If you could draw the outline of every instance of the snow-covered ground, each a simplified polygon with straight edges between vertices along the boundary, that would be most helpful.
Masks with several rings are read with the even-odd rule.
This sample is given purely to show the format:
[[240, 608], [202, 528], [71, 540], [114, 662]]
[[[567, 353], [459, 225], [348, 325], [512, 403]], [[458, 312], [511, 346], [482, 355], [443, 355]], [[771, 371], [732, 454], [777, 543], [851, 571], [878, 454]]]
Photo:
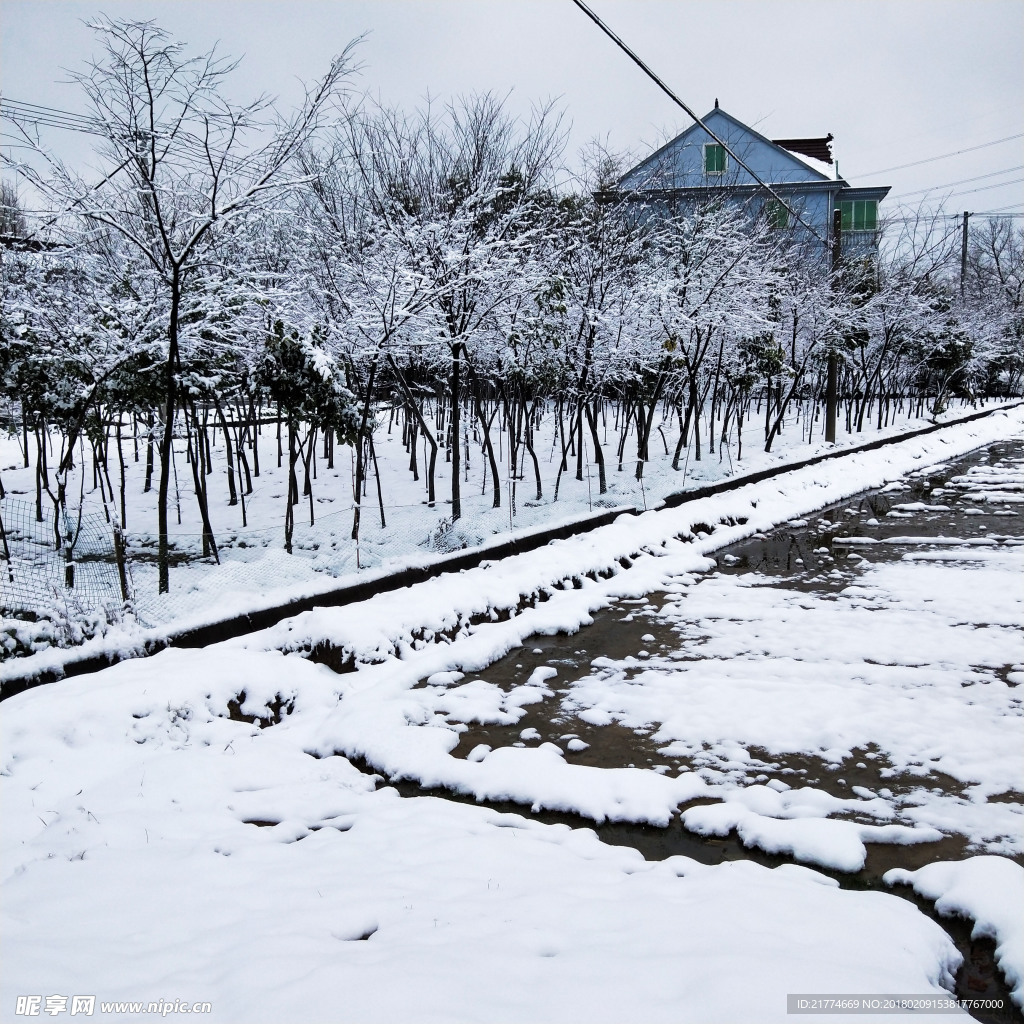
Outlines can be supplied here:
[[[702, 1021], [787, 1019], [787, 993], [940, 995], [949, 989], [960, 956], [940, 927], [895, 894], [840, 889], [832, 878], [797, 863], [771, 869], [744, 862], [704, 866], [682, 856], [648, 863], [636, 851], [603, 845], [593, 833], [432, 797], [400, 798], [391, 787], [376, 789], [370, 771], [593, 818], [666, 824], [688, 800], [686, 825], [705, 832], [737, 828], [746, 841], [842, 872], [859, 868], [867, 842], [926, 844], [945, 832], [966, 836], [976, 851], [1021, 852], [1019, 804], [986, 799], [1019, 787], [1024, 720], [1012, 685], [1023, 670], [1019, 549], [1004, 537], [986, 545], [943, 545], [949, 558], [872, 566], [828, 601], [708, 573], [715, 549], [990, 442], [1024, 434], [1024, 412], [1017, 410], [875, 452], [853, 455], [676, 509], [647, 513], [530, 553], [349, 606], [304, 613], [265, 631], [201, 651], [172, 650], [14, 696], [0, 705], [4, 954], [0, 1006], [13, 1019], [18, 996], [96, 995], [98, 1018], [129, 1018], [99, 1005], [118, 1000], [211, 1002], [213, 1021]], [[677, 773], [576, 763], [568, 743], [464, 750], [460, 739], [474, 722], [511, 722], [550, 693], [557, 667], [543, 664], [511, 692], [487, 680], [487, 666], [532, 635], [576, 630], [611, 601], [666, 593], [660, 614], [707, 657], [685, 667], [638, 656], [629, 668], [608, 658], [580, 676], [571, 692], [578, 713], [594, 723], [657, 724], [663, 744], [702, 745], [742, 765], [746, 745], [838, 759], [870, 741], [897, 767], [938, 769], [962, 781], [968, 795], [902, 800], [874, 791], [841, 801], [821, 789], [740, 785], [726, 764]], [[1024, 1004], [1018, 961], [1024, 915], [1004, 912], [994, 892], [1015, 900], [1024, 869], [1006, 857], [975, 856], [947, 869], [892, 874], [994, 936], [1018, 1005]], [[1019, 466], [990, 467], [971, 482], [1009, 513], [1022, 485]], [[341, 675], [302, 656], [313, 649], [359, 669]], [[766, 649], [771, 670], [751, 671], [753, 647]]]
[[[496, 420], [492, 433], [501, 477], [502, 507], [495, 509], [479, 443], [469, 439], [462, 490], [463, 518], [453, 526], [450, 522], [450, 466], [442, 448], [437, 461], [437, 504], [427, 507], [423, 451], [419, 452], [419, 481], [413, 479], [399, 426], [382, 413], [374, 435], [386, 526], [382, 527], [375, 479], [371, 473], [362, 502], [360, 544], [353, 543], [352, 448], [338, 448], [333, 469], [318, 455], [311, 503], [305, 496], [295, 510], [295, 554], [283, 551], [286, 474], [278, 466], [275, 427], [265, 425], [259, 446], [260, 476], [253, 479], [254, 492], [235, 505], [229, 505], [225, 453], [220, 432], [211, 433], [213, 471], [208, 480], [211, 519], [222, 564], [202, 558], [201, 525], [182, 438], [175, 442], [175, 474], [172, 486], [170, 539], [174, 556], [170, 594], [157, 594], [155, 486], [145, 493], [145, 442], [124, 439], [126, 538], [136, 617], [114, 632], [115, 642], [125, 643], [147, 625], [155, 635], [325, 591], [347, 580], [437, 558], [438, 553], [487, 541], [493, 537], [558, 523], [617, 506], [654, 508], [666, 494], [825, 452], [833, 447], [821, 441], [822, 424], [796, 409], [768, 455], [758, 426], [747, 424], [740, 460], [734, 427], [728, 444], [698, 458], [691, 442], [675, 472], [670, 466], [679, 428], [673, 423], [656, 424], [651, 459], [640, 482], [636, 480], [635, 433], [627, 443], [621, 472], [616, 465], [617, 434], [610, 414], [604, 433], [609, 492], [601, 496], [593, 454], [587, 446], [582, 480], [575, 480], [575, 457], [555, 488], [559, 462], [553, 415], [548, 415], [537, 434], [544, 496], [537, 501], [530, 459], [511, 468], [507, 433]], [[34, 518], [35, 466], [25, 469], [20, 435], [0, 435], [0, 470], [8, 497], [3, 517], [10, 527], [16, 501]], [[68, 490], [95, 521], [97, 533], [103, 533], [103, 502], [88, 452], [81, 453]], [[861, 433], [840, 433], [838, 447], [849, 447], [928, 425], [928, 421], [899, 414], [880, 431], [870, 421]], [[63, 566], [53, 559], [51, 577], [40, 577], [41, 603], [64, 605]], [[109, 601], [119, 602], [119, 588], [108, 528], [105, 585]], [[106, 496], [112, 515], [120, 508], [120, 483], [115, 452], [111, 450], [109, 474], [114, 497]], [[971, 406], [955, 407], [943, 415], [947, 420], [973, 412]], [[48, 540], [49, 528], [42, 528], [40, 540]], [[7, 580], [0, 578], [0, 602]], [[48, 517], [52, 506], [43, 494]]]

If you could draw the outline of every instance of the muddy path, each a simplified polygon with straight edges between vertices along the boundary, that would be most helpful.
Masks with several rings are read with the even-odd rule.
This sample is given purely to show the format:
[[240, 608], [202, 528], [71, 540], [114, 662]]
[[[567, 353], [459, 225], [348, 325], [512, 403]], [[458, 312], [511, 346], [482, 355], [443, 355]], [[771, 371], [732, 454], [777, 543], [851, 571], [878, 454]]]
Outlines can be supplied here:
[[[779, 783], [787, 787], [810, 786], [845, 800], [866, 789], [899, 798], [925, 787], [967, 799], [964, 784], [925, 765], [901, 772], [878, 747], [866, 743], [838, 762], [804, 753], [778, 754], [748, 746], [742, 764], [732, 763], [710, 748], [680, 756], [658, 739], [656, 721], [641, 729], [615, 723], [591, 724], [573, 704], [573, 684], [606, 663], [639, 674], [652, 666], [676, 664], [695, 655], [681, 647], [678, 623], [660, 613], [674, 595], [657, 591], [637, 600], [620, 601], [593, 615], [594, 622], [573, 635], [537, 635], [480, 674], [507, 691], [526, 682], [537, 667], [555, 667], [559, 675], [547, 683], [553, 695], [527, 709], [515, 726], [468, 724], [453, 755], [464, 758], [483, 745], [489, 748], [557, 743], [569, 762], [604, 768], [635, 767], [664, 772], [704, 771], [739, 785]], [[759, 587], [775, 587], [826, 599], [857, 583], [869, 564], [919, 558], [941, 559], [951, 544], [1003, 549], [1024, 544], [1024, 504], [1018, 491], [992, 490], [989, 468], [1024, 468], [1024, 441], [1003, 442], [788, 523], [715, 553], [718, 568], [706, 576], [757, 574]], [[941, 860], [958, 860], [976, 853], [962, 835], [947, 835], [939, 841], [910, 846], [868, 843], [865, 868], [853, 874], [819, 868], [849, 889], [878, 889], [909, 899], [944, 928], [965, 957], [956, 985], [960, 996], [1002, 1001], [1003, 1010], [976, 1010], [973, 1017], [996, 1024], [1021, 1020], [994, 960], [994, 942], [972, 938], [970, 921], [938, 917], [932, 905], [905, 886], [887, 887], [881, 877], [892, 867], [914, 869]], [[530, 811], [517, 803], [487, 802], [495, 810], [527, 815], [537, 820], [593, 829], [604, 842], [636, 848], [647, 860], [683, 855], [709, 865], [745, 858], [770, 867], [792, 862], [791, 858], [744, 846], [736, 834], [710, 839], [686, 830], [677, 815], [666, 828], [623, 823], [600, 824], [569, 814]], [[473, 801], [445, 791], [425, 790], [413, 782], [392, 783], [404, 795], [436, 795]], [[996, 671], [999, 683], [1013, 689], [1020, 682], [1020, 666], [1006, 665]], [[1012, 789], [987, 798], [1024, 808], [1024, 793]]]

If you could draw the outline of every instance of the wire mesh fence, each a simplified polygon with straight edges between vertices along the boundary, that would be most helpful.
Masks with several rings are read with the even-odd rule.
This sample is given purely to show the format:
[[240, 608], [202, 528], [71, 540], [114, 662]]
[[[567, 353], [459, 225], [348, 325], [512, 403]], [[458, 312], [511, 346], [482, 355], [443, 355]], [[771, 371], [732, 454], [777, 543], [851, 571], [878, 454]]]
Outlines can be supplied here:
[[203, 554], [202, 533], [173, 532], [169, 538], [170, 592], [158, 593], [157, 545], [155, 536], [131, 536], [128, 552], [136, 585], [134, 605], [135, 616], [142, 625], [151, 626], [194, 617], [209, 618], [224, 616], [252, 608], [254, 596], [290, 588], [322, 584], [324, 576], [337, 577], [356, 570], [355, 547], [337, 533], [343, 528], [340, 515], [322, 531], [296, 523], [291, 554], [285, 550], [283, 526], [220, 531], [217, 535], [217, 556]]
[[325, 577], [339, 577], [473, 547], [493, 538], [543, 526], [555, 520], [621, 505], [622, 500], [599, 499], [595, 481], [594, 500], [581, 508], [578, 502], [564, 505], [537, 499], [535, 484], [507, 480], [502, 482], [499, 507], [495, 507], [492, 488], [481, 494], [478, 486], [461, 496], [461, 516], [453, 520], [451, 498], [400, 504], [378, 502], [371, 485], [359, 508], [359, 529], [353, 537], [354, 503], [315, 505], [312, 524], [305, 498], [295, 507], [295, 522], [290, 552], [286, 552], [283, 522], [267, 528], [251, 527], [222, 530], [217, 534], [218, 560], [203, 554], [202, 533], [171, 532], [171, 593], [159, 594], [155, 585], [156, 545], [154, 537], [131, 537], [129, 551], [136, 587], [134, 607], [138, 620], [148, 626], [209, 612], [214, 605], [223, 616], [252, 605], [252, 594], [323, 586]]
[[[170, 593], [158, 592], [158, 543], [155, 533], [135, 530], [123, 534], [100, 513], [70, 509], [65, 516], [45, 507], [40, 522], [33, 502], [7, 497], [0, 505], [2, 576], [0, 580], [0, 607], [5, 613], [31, 617], [89, 609], [117, 618], [127, 597], [136, 619], [146, 627], [199, 616], [228, 615], [252, 606], [254, 595], [323, 587], [325, 577], [338, 577], [476, 546], [493, 538], [543, 526], [568, 515], [614, 506], [622, 501], [598, 499], [596, 477], [591, 498], [581, 509], [579, 502], [551, 503], [550, 494], [538, 499], [534, 481], [502, 480], [497, 508], [493, 490], [466, 482], [461, 499], [461, 516], [453, 519], [451, 497], [382, 506], [371, 486], [361, 499], [358, 531], [354, 531], [355, 504], [322, 498], [302, 500], [295, 506], [291, 550], [286, 552], [283, 520], [272, 526], [220, 527], [216, 534], [216, 555], [208, 549], [201, 532], [172, 528], [169, 538]], [[118, 543], [122, 544], [125, 587], [118, 572]]]
[[[55, 520], [53, 510], [44, 508], [44, 521], [39, 522], [33, 502], [11, 498], [2, 503], [3, 531], [10, 553], [4, 556], [0, 606], [8, 614], [33, 616], [87, 609], [101, 611], [113, 622], [124, 608], [117, 558], [121, 544], [130, 609], [138, 623], [147, 627], [189, 623], [238, 614], [268, 600], [286, 601], [300, 592], [312, 593], [330, 586], [328, 580], [470, 548], [489, 540], [625, 504], [644, 505], [627, 494], [599, 495], [597, 464], [583, 459], [580, 480], [573, 464], [562, 478], [562, 500], [553, 501], [554, 488], [548, 479], [540, 496], [533, 476], [501, 479], [496, 507], [493, 482], [463, 481], [460, 516], [454, 518], [449, 480], [439, 483], [437, 500], [428, 503], [426, 496], [404, 503], [381, 502], [371, 477], [360, 500], [358, 530], [354, 530], [356, 507], [351, 498], [303, 495], [295, 506], [290, 551], [286, 551], [284, 516], [276, 514], [269, 526], [263, 494], [258, 521], [246, 526], [245, 506], [238, 505], [242, 522], [226, 528], [222, 519], [215, 532], [216, 554], [186, 513], [184, 527], [173, 525], [174, 511], [181, 522], [181, 505], [174, 503], [168, 549], [171, 591], [159, 592], [158, 538], [152, 528], [120, 531], [98, 512], [73, 510]], [[72, 536], [73, 584], [69, 586], [65, 538]]]
[[0, 502], [0, 608], [7, 614], [38, 616], [56, 613], [66, 617], [80, 611], [117, 611], [131, 595], [130, 577], [119, 570], [116, 540], [113, 528], [101, 514], [80, 510], [62, 510], [44, 506], [40, 511], [34, 503], [7, 497]]

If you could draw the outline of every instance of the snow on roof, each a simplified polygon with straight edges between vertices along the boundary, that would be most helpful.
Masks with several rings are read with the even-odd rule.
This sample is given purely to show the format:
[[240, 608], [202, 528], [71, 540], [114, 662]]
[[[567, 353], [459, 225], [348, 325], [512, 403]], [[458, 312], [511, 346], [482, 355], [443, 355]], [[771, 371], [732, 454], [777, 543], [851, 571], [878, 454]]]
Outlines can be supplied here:
[[788, 154], [805, 166], [823, 176], [829, 180], [838, 180], [836, 175], [837, 167], [836, 163], [830, 164], [785, 147], [781, 147]]

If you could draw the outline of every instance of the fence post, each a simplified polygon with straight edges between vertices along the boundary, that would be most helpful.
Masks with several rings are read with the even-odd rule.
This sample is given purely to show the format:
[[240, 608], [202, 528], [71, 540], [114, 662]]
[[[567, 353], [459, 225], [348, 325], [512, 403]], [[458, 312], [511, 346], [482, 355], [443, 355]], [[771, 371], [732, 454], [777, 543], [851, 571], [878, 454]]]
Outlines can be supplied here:
[[130, 601], [130, 593], [127, 579], [125, 550], [122, 532], [120, 526], [115, 522], [113, 526], [113, 536], [114, 550], [117, 567], [122, 600], [126, 602]]
[[7, 565], [7, 571], [9, 582], [14, 583], [13, 565], [8, 544], [2, 515], [0, 515], [0, 542], [2, 542], [3, 555]]
[[74, 589], [75, 583], [74, 542], [74, 536], [67, 516], [58, 512], [54, 512], [62, 521], [64, 531], [62, 535], [64, 566], [64, 584], [67, 589]]

